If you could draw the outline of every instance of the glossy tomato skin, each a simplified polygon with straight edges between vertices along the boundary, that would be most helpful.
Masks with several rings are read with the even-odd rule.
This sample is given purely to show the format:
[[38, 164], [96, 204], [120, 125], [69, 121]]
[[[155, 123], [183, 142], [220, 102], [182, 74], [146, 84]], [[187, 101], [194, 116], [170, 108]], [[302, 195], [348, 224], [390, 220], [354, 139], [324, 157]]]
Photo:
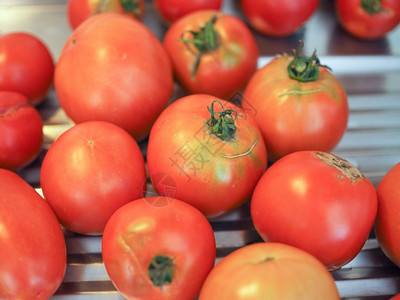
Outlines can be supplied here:
[[319, 4], [319, 0], [283, 0], [279, 1], [271, 0], [241, 0], [241, 4], [244, 15], [252, 27], [263, 34], [281, 37], [290, 35], [296, 32], [301, 26], [305, 24], [316, 10]]
[[[247, 82], [249, 78], [257, 68], [257, 61], [259, 53], [255, 39], [251, 32], [241, 20], [234, 16], [214, 10], [206, 10], [192, 13], [180, 19], [169, 27], [163, 42], [171, 60], [176, 78], [188, 93], [192, 94], [201, 93], [213, 95], [220, 98], [227, 99], [239, 91]], [[200, 59], [200, 62], [196, 71], [195, 64], [199, 50], [189, 44], [185, 44], [182, 40], [182, 37], [189, 40], [194, 38], [188, 31], [199, 31], [201, 26], [210, 21], [213, 17], [217, 17], [213, 27], [218, 37], [216, 43], [218, 46], [214, 49], [203, 54]]]
[[400, 239], [399, 234], [400, 222], [398, 216], [400, 212], [400, 163], [398, 163], [387, 172], [377, 187], [378, 203], [378, 211], [375, 224], [375, 230], [376, 236], [382, 250], [390, 260], [398, 266], [400, 266]]
[[253, 300], [270, 299], [289, 300], [293, 299], [302, 300], [324, 299], [329, 300], [339, 300], [340, 297], [333, 278], [326, 268], [314, 257], [304, 251], [288, 245], [277, 243], [256, 243], [239, 248], [222, 259], [209, 274], [200, 292], [199, 300]]
[[319, 67], [319, 76], [316, 81], [302, 82], [289, 78], [287, 67], [294, 57], [288, 56], [281, 56], [275, 58], [252, 76], [244, 92], [243, 108], [255, 111], [255, 119], [263, 135], [270, 157], [277, 159], [296, 151], [309, 150], [331, 151], [339, 142], [347, 129], [349, 110], [346, 92], [337, 78], [325, 67]]
[[196, 0], [192, 1], [178, 0], [154, 0], [155, 6], [160, 16], [165, 23], [169, 24], [174, 22], [180, 18], [186, 15], [199, 10], [207, 10], [211, 9], [216, 10], [220, 10], [222, 4], [222, 0]]
[[318, 258], [329, 270], [336, 270], [353, 259], [361, 250], [371, 231], [377, 210], [377, 199], [375, 190], [372, 184], [359, 170], [343, 159], [325, 152], [301, 151], [287, 155], [276, 162], [266, 171], [258, 183], [253, 194], [251, 202], [251, 216], [256, 229], [265, 241], [279, 242], [291, 245], [306, 251]]
[[45, 43], [36, 36], [32, 34], [23, 32], [13, 32], [0, 36], [0, 68], [0, 90], [7, 91], [12, 91], [20, 93], [26, 96], [32, 105], [36, 105], [42, 102], [47, 94], [53, 82], [54, 64], [51, 54]]
[[360, 0], [335, 0], [336, 8], [336, 12], [339, 22], [347, 32], [358, 38], [368, 40], [375, 40], [383, 37], [400, 23], [400, 2], [396, 0], [382, 0], [380, 3], [382, 10], [376, 13], [370, 13], [364, 9]]
[[80, 24], [90, 17], [96, 14], [100, 13], [109, 12], [113, 12], [127, 15], [138, 20], [142, 20], [145, 10], [144, 0], [130, 0], [131, 8], [125, 8], [121, 0], [112, 0], [108, 1], [100, 0], [69, 0], [67, 4], [67, 12], [68, 20], [70, 25], [73, 30], [77, 28]]
[[76, 125], [65, 132], [53, 143], [45, 156], [42, 164], [40, 181], [44, 196], [55, 212], [61, 223], [69, 230], [83, 234], [100, 234], [104, 229], [105, 224], [114, 211], [126, 203], [142, 197], [146, 179], [144, 159], [138, 144], [128, 133], [112, 123], [97, 121], [91, 121]]
[[[147, 161], [149, 174], [156, 191], [163, 196], [173, 192], [174, 197], [193, 205], [209, 217], [216, 216], [232, 210], [248, 200], [257, 181], [265, 170], [267, 161], [267, 153], [261, 135], [250, 114], [246, 113], [233, 104], [209, 95], [201, 94], [187, 96], [179, 99], [168, 107], [159, 117], [153, 127], [149, 139], [147, 153]], [[234, 139], [222, 140], [218, 137], [210, 133], [207, 123], [210, 117], [207, 107], [211, 107], [212, 100], [218, 100], [227, 109], [234, 109], [239, 113], [235, 122], [237, 129]], [[165, 174], [164, 178], [170, 178], [173, 184], [164, 184], [163, 179], [154, 180], [158, 174]], [[219, 104], [215, 104], [216, 111], [221, 111]]]
[[[114, 285], [127, 299], [167, 300], [184, 299], [194, 299], [206, 277], [214, 265], [216, 253], [214, 233], [209, 223], [202, 213], [193, 207], [181, 201], [172, 198], [157, 196], [137, 200], [127, 204], [115, 212], [108, 222], [104, 231], [102, 243], [102, 254], [106, 269]], [[158, 256], [171, 258], [173, 263], [172, 279], [160, 286], [155, 286], [148, 272], [152, 259]]]
[[111, 122], [121, 127], [127, 131], [137, 140], [143, 139], [148, 133], [154, 121], [168, 102], [173, 90], [173, 82], [172, 69], [167, 55], [161, 44], [148, 28], [138, 21], [116, 13], [102, 13], [94, 16], [87, 20], [72, 33], [62, 51], [55, 72], [55, 87], [60, 104], [70, 118], [76, 123], [98, 120]]
[[47, 299], [54, 294], [62, 282], [66, 268], [66, 248], [64, 236], [60, 224], [50, 207], [38, 193], [20, 177], [13, 172], [5, 169], [0, 169], [0, 218], [1, 230], [0, 235], [2, 240], [0, 250], [0, 298], [4, 300], [24, 299]]
[[0, 91], [0, 168], [15, 170], [24, 167], [33, 161], [39, 154], [41, 150], [43, 135], [42, 129], [43, 123], [40, 114], [34, 107], [30, 105], [27, 98], [21, 94], [14, 92], [4, 91]]

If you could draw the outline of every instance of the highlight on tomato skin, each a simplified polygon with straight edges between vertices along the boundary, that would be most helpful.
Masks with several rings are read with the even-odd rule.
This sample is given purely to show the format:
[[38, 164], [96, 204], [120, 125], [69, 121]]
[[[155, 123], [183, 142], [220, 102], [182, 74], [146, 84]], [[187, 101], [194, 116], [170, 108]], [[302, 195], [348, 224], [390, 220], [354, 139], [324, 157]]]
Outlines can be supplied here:
[[235, 250], [220, 260], [208, 276], [200, 292], [199, 300], [258, 300], [262, 299], [297, 300], [339, 300], [340, 296], [333, 277], [321, 262], [307, 252], [285, 244], [269, 242], [267, 243], [259, 242], [243, 246]]
[[128, 299], [168, 300], [185, 299], [195, 299], [206, 277], [214, 266], [216, 255], [216, 244], [213, 230], [207, 218], [198, 210], [192, 206], [175, 198], [162, 196], [153, 196], [136, 200], [121, 207], [113, 214], [107, 223], [102, 237], [102, 257], [108, 274], [117, 290]]
[[331, 153], [319, 151], [299, 151], [287, 155], [277, 161], [269, 167], [258, 182], [252, 196], [250, 210], [254, 226], [264, 241], [277, 242], [288, 244], [308, 252], [317, 258], [331, 271], [338, 270], [357, 256], [367, 240], [373, 227], [377, 211], [378, 204], [376, 192], [372, 183], [354, 166], [346, 160]]
[[43, 139], [43, 122], [38, 110], [29, 103], [28, 98], [18, 92], [6, 91], [0, 91], [0, 168], [3, 168], [16, 171], [27, 166], [35, 160], [41, 152]]

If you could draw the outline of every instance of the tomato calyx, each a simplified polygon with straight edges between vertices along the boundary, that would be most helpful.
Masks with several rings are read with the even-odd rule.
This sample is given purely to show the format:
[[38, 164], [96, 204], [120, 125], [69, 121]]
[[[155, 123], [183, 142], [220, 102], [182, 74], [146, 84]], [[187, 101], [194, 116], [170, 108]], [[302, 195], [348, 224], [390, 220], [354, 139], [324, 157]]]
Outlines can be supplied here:
[[[182, 33], [181, 40], [189, 51], [195, 55], [195, 62], [193, 66], [191, 77], [195, 77], [203, 54], [209, 53], [213, 52], [219, 48], [220, 44], [220, 38], [218, 33], [215, 29], [214, 26], [217, 20], [217, 15], [214, 15], [211, 19], [202, 26], [200, 26], [199, 31], [189, 30]], [[184, 38], [189, 33], [193, 38]], [[194, 49], [189, 46], [194, 45]]]
[[121, 5], [124, 10], [129, 13], [134, 13], [132, 14], [136, 17], [134, 18], [140, 18], [142, 14], [140, 7], [139, 0], [120, 0]]
[[302, 82], [306, 82], [317, 81], [319, 74], [319, 67], [324, 67], [330, 69], [327, 65], [321, 65], [319, 59], [316, 54], [316, 49], [311, 56], [301, 56], [304, 47], [304, 43], [301, 42], [301, 45], [299, 49], [294, 51], [294, 56], [293, 60], [289, 64], [287, 69], [290, 78]]
[[[237, 129], [235, 125], [235, 121], [237, 118], [237, 112], [232, 109], [227, 109], [225, 110], [221, 102], [217, 100], [215, 100], [211, 103], [211, 107], [206, 107], [210, 113], [211, 117], [207, 122], [208, 128], [210, 132], [222, 140], [227, 140], [234, 139], [235, 135]], [[222, 111], [214, 111], [214, 104], [218, 102], [222, 109]]]
[[166, 284], [170, 284], [172, 282], [174, 275], [174, 263], [173, 258], [167, 256], [161, 255], [157, 255], [152, 258], [149, 264], [148, 269], [148, 275], [152, 282], [154, 286], [161, 287]]
[[378, 14], [386, 10], [382, 7], [382, 5], [381, 0], [362, 0], [361, 2], [361, 6], [362, 8], [367, 14], [372, 15]]

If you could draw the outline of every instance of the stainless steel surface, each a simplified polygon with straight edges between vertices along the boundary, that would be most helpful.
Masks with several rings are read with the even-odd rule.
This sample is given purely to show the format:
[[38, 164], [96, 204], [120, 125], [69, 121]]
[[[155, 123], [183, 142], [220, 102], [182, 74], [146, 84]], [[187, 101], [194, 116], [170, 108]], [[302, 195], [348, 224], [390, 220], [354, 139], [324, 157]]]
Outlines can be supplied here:
[[[288, 38], [271, 38], [255, 33], [261, 52], [259, 67], [263, 66], [276, 54], [290, 51], [298, 46], [299, 38], [305, 41], [305, 52], [310, 53], [316, 48], [322, 63], [330, 66], [343, 84], [348, 94], [350, 107], [350, 118], [346, 134], [333, 152], [347, 159], [356, 165], [376, 186], [389, 168], [400, 161], [400, 26], [383, 39], [372, 42], [357, 40], [343, 31], [335, 19], [332, 0], [324, 0], [316, 13], [302, 30]], [[68, 268], [63, 283], [53, 299], [87, 300], [92, 299], [122, 299], [111, 283], [102, 262], [101, 253], [101, 236], [84, 236], [65, 231], [68, 253]], [[388, 260], [381, 251], [372, 232], [363, 249], [355, 259], [341, 269], [333, 274], [342, 298], [347, 300], [366, 299], [387, 299], [392, 295], [400, 292], [400, 269]], [[66, 39], [71, 32], [66, 19], [66, 0], [0, 0], [0, 33], [23, 30], [36, 34], [46, 42], [56, 61]], [[211, 220], [217, 242], [217, 261], [240, 246], [260, 240], [252, 224], [247, 204], [226, 216]], [[44, 130], [45, 139], [41, 155], [34, 163], [18, 172], [40, 192], [40, 164], [51, 143], [63, 132], [73, 125], [58, 104], [55, 92], [51, 90], [45, 102], [38, 107], [45, 123]], [[148, 2], [144, 22], [161, 39], [166, 29], [158, 19], [150, 2]], [[242, 18], [237, 0], [225, 0], [223, 11], [235, 14]], [[175, 98], [183, 94], [177, 84]], [[146, 150], [146, 141], [141, 144], [144, 154]], [[154, 191], [149, 183], [149, 194]]]

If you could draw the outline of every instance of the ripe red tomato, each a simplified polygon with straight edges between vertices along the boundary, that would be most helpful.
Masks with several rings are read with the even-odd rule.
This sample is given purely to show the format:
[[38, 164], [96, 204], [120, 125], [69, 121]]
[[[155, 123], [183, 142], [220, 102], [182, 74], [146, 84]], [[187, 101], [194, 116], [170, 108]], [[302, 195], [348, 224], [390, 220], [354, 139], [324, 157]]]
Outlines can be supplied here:
[[167, 105], [173, 90], [173, 81], [172, 70], [168, 56], [160, 43], [152, 32], [141, 23], [129, 17], [114, 13], [102, 13], [91, 17], [72, 33], [62, 51], [55, 72], [55, 87], [60, 104], [70, 118], [76, 123], [95, 120], [106, 121], [116, 124], [126, 130], [136, 139], [142, 139], [147, 135], [154, 121], [163, 109]]
[[325, 267], [315, 258], [308, 253], [294, 247], [278, 243], [256, 243], [239, 248], [222, 259], [209, 274], [200, 292], [199, 300], [258, 300], [262, 299], [297, 300], [339, 300], [340, 298], [334, 279]]
[[241, 20], [234, 16], [214, 10], [207, 10], [192, 13], [182, 18], [171, 25], [164, 37], [164, 45], [171, 59], [177, 80], [190, 93], [203, 93], [226, 99], [230, 98], [244, 86], [257, 67], [257, 62], [259, 53], [255, 39], [251, 32]]
[[143, 196], [146, 179], [144, 158], [136, 141], [126, 132], [114, 124], [100, 121], [92, 121], [79, 124], [71, 128], [61, 135], [51, 146], [45, 156], [42, 164], [40, 181], [44, 197], [52, 207], [62, 224], [69, 230], [84, 234], [98, 234], [102, 232], [107, 221], [115, 210], [127, 203]]
[[41, 103], [47, 94], [53, 82], [54, 64], [53, 59], [46, 45], [36, 36], [29, 33], [19, 32], [8, 33], [0, 36], [0, 90], [13, 91], [20, 93], [26, 96], [31, 104], [35, 105]]
[[159, 300], [194, 299], [198, 293], [206, 277], [215, 264], [216, 248], [213, 230], [204, 215], [193, 207], [179, 200], [158, 196], [136, 200], [118, 209], [111, 217], [105, 228], [102, 241], [102, 254], [105, 267], [114, 285], [126, 298], [133, 299]]
[[390, 300], [400, 300], [400, 294], [398, 294], [394, 296], [389, 299]]
[[251, 202], [251, 216], [256, 229], [265, 241], [281, 242], [303, 249], [316, 257], [330, 270], [336, 270], [353, 259], [361, 250], [371, 231], [377, 210], [377, 199], [375, 190], [371, 182], [356, 168], [345, 160], [330, 153], [310, 151], [301, 151], [287, 155], [276, 162], [266, 171], [256, 186]]
[[399, 218], [400, 210], [400, 163], [398, 163], [389, 170], [383, 178], [377, 187], [378, 203], [378, 211], [375, 224], [375, 231], [377, 239], [383, 251], [390, 260], [397, 265], [400, 266], [400, 222]]
[[384, 37], [387, 33], [395, 28], [400, 23], [400, 1], [396, 0], [336, 0], [336, 12], [339, 22], [347, 32], [361, 39], [372, 40]]
[[305, 24], [316, 10], [319, 4], [319, 0], [282, 0], [278, 1], [274, 0], [241, 0], [242, 9], [245, 16], [251, 26], [261, 33], [272, 36], [287, 36], [294, 33], [304, 24]]
[[256, 121], [263, 135], [265, 143], [271, 157], [277, 159], [292, 152], [303, 150], [311, 150], [330, 151], [338, 144], [346, 130], [348, 120], [349, 110], [346, 92], [337, 78], [324, 66], [320, 65], [315, 53], [310, 57], [300, 56], [301, 49], [293, 56], [279, 56], [257, 71], [252, 77], [244, 92], [243, 106], [246, 110], [250, 109], [254, 111]]
[[[151, 131], [148, 144], [147, 155], [148, 170], [155, 189], [160, 195], [167, 195], [171, 192], [175, 198], [185, 201], [194, 206], [208, 216], [216, 216], [236, 208], [249, 199], [255, 185], [265, 169], [267, 161], [267, 154], [260, 132], [251, 116], [233, 104], [209, 95], [197, 94], [187, 96], [179, 99], [164, 110], [155, 123]], [[163, 178], [169, 179], [169, 186]]]
[[0, 91], [0, 168], [4, 168], [14, 170], [24, 167], [33, 161], [39, 154], [41, 150], [43, 135], [42, 129], [43, 125], [41, 117], [36, 109], [30, 105], [27, 98], [21, 94], [14, 92]]
[[68, 0], [67, 7], [67, 15], [70, 26], [74, 30], [84, 21], [95, 14], [107, 12], [113, 12], [127, 15], [133, 18], [140, 20], [142, 19], [145, 12], [144, 0]]
[[50, 207], [39, 194], [20, 177], [11, 171], [0, 168], [0, 237], [1, 241], [0, 252], [0, 298], [4, 300], [27, 299], [47, 299], [54, 294], [62, 282], [66, 268], [66, 248], [64, 236], [60, 224]]
[[162, 20], [169, 24], [174, 22], [180, 18], [186, 15], [196, 11], [209, 9], [220, 10], [222, 4], [222, 0], [196, 0], [192, 1], [178, 0], [154, 0], [155, 6]]

